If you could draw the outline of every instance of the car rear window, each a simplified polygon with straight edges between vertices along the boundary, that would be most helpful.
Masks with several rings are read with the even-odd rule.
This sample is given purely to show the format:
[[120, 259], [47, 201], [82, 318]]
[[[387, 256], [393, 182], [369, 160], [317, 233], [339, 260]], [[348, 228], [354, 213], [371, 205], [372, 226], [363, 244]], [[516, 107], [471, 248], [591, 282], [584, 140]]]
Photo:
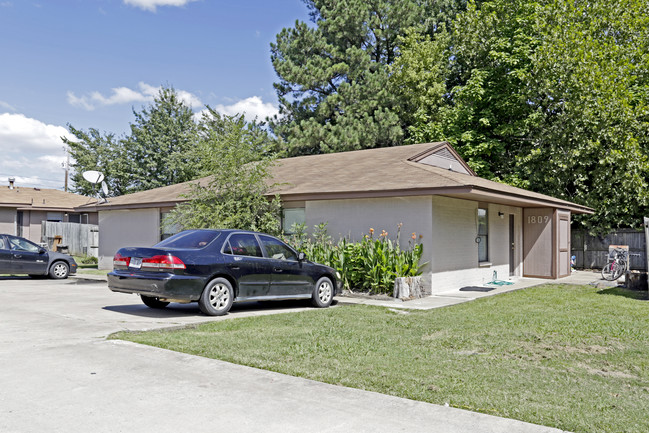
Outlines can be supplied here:
[[221, 233], [217, 231], [195, 230], [183, 231], [164, 240], [155, 245], [157, 247], [178, 248], [187, 249], [199, 249], [203, 248], [215, 240]]

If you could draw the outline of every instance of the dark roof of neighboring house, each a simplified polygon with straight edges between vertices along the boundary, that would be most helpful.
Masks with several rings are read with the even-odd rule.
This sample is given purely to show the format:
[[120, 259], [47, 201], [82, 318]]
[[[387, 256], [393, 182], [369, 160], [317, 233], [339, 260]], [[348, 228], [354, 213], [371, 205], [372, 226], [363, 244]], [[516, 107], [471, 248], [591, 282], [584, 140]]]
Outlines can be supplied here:
[[[411, 145], [289, 158], [277, 160], [271, 170], [272, 176], [270, 194], [280, 194], [284, 201], [294, 201], [405, 196], [437, 195], [523, 207], [550, 207], [564, 208], [576, 213], [593, 213], [590, 208], [563, 200], [477, 177], [449, 144], [443, 142]], [[107, 203], [97, 206], [97, 210], [108, 209], [172, 206], [183, 199], [179, 196], [188, 192], [192, 181], [113, 198]], [[452, 170], [442, 167], [439, 161], [447, 161]], [[439, 156], [435, 165], [430, 165], [431, 157]], [[207, 182], [209, 177], [192, 182]]]
[[7, 187], [0, 187], [0, 208], [16, 208], [20, 210], [68, 211], [72, 211], [79, 206], [97, 202], [95, 198], [75, 194], [54, 189], [40, 188], [33, 188], [14, 186], [13, 188]]

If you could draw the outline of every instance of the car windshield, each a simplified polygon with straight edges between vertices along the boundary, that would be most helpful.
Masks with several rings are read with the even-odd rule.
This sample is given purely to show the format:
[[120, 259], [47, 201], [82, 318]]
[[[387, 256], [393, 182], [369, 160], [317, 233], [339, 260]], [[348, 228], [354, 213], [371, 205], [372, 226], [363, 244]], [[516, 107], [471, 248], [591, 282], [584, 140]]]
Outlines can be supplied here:
[[190, 230], [188, 231], [184, 231], [170, 237], [154, 245], [156, 247], [177, 248], [186, 249], [200, 249], [205, 247], [217, 238], [221, 233], [217, 231], [197, 230]]

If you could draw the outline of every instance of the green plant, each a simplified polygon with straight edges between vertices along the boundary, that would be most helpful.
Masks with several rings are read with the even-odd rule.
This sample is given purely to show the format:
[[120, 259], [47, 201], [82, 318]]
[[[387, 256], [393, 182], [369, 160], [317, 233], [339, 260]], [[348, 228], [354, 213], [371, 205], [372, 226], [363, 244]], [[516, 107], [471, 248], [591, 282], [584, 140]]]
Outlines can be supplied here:
[[98, 261], [97, 257], [91, 256], [87, 256], [85, 257], [84, 257], [80, 260], [82, 264], [97, 264], [98, 262]]
[[340, 273], [344, 288], [354, 290], [372, 293], [392, 294], [396, 277], [416, 276], [421, 274], [422, 265], [419, 264], [423, 251], [423, 246], [418, 241], [416, 233], [412, 234], [407, 249], [403, 250], [399, 246], [402, 223], [398, 225], [396, 241], [389, 240], [387, 231], [383, 230], [379, 236], [374, 239], [374, 228], [369, 228], [369, 234], [363, 236], [362, 240], [358, 242], [352, 242], [346, 238], [342, 238], [335, 243], [327, 232], [327, 223], [321, 223], [315, 226], [311, 238], [306, 233], [305, 224], [295, 225], [292, 229], [293, 234], [284, 239], [299, 250], [304, 252], [310, 260], [333, 267]]

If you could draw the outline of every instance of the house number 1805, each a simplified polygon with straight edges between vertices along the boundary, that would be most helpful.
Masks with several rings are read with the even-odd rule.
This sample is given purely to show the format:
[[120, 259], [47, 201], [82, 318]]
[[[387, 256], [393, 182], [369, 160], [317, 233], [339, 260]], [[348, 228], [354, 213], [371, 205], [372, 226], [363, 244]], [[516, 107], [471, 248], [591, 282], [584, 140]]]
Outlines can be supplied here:
[[548, 223], [549, 221], [549, 216], [528, 216], [528, 224], [541, 224]]

